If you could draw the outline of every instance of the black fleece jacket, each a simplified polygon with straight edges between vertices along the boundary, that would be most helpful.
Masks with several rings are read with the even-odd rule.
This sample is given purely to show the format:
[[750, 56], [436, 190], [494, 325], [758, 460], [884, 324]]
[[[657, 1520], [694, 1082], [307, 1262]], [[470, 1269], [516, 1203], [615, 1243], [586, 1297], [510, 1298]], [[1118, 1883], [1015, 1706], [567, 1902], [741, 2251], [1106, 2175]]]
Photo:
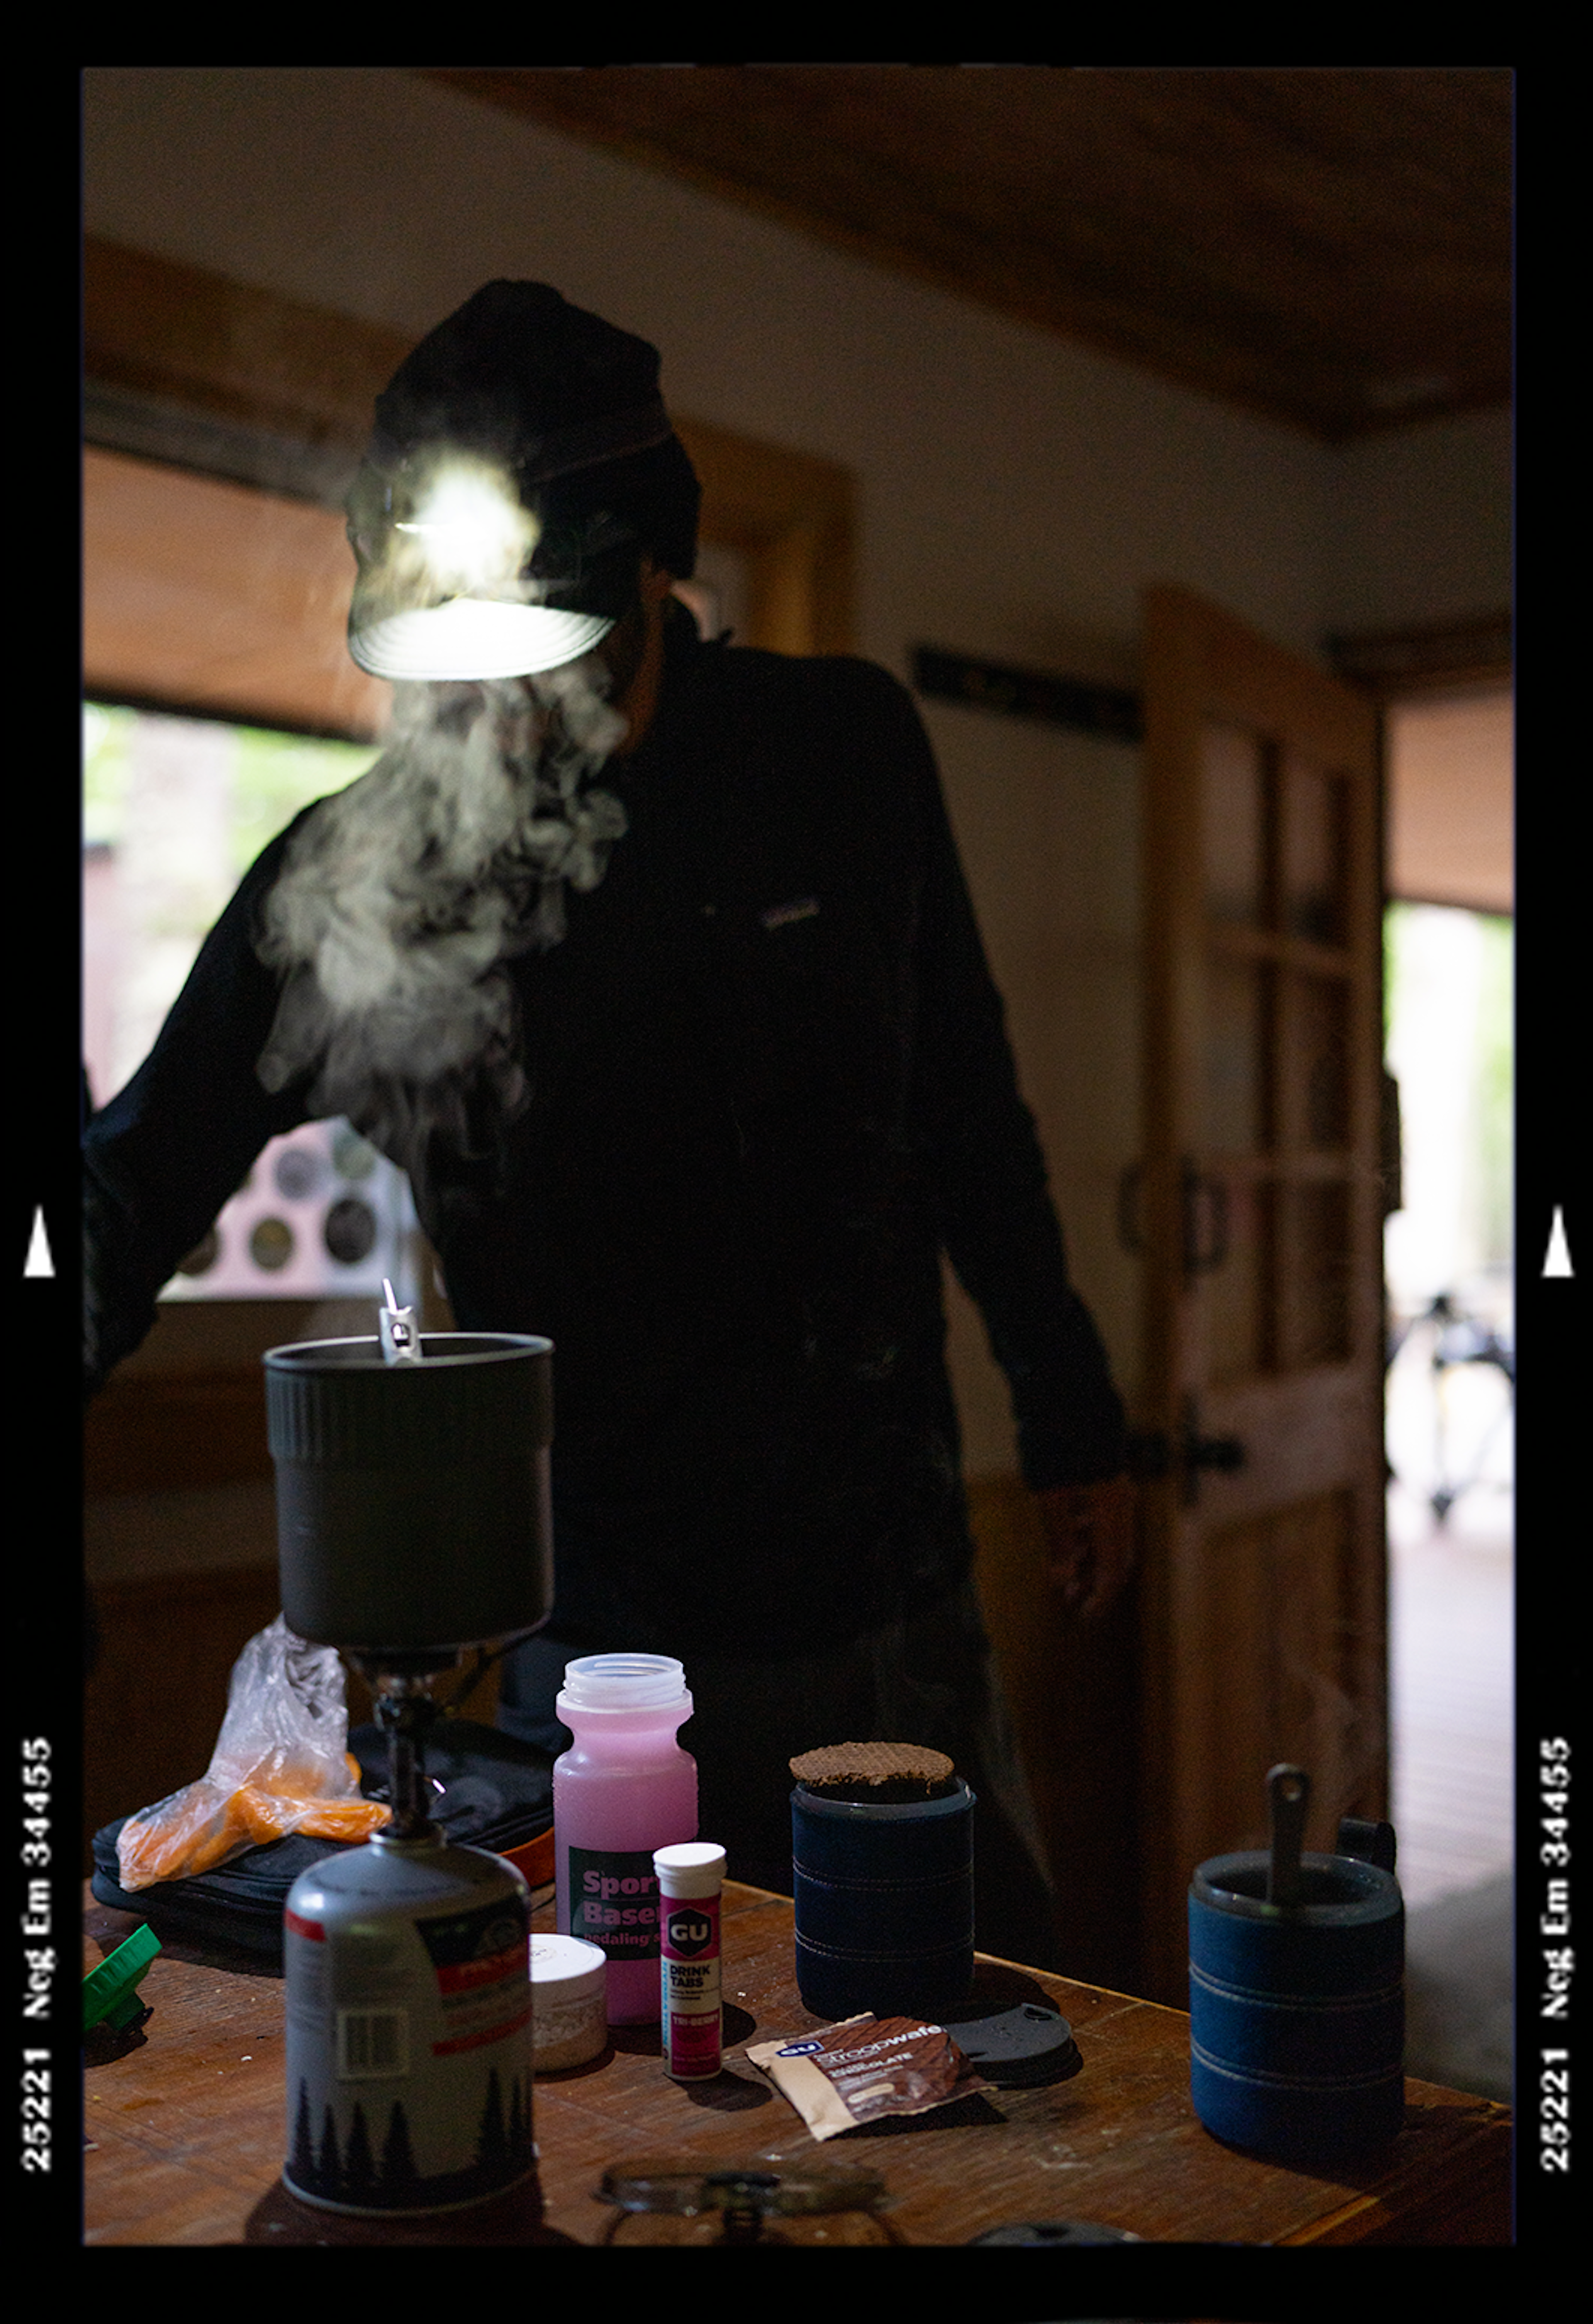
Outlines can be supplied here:
[[[926, 1603], [964, 1575], [971, 1557], [944, 1342], [941, 1251], [980, 1307], [1012, 1391], [1024, 1474], [1034, 1488], [1099, 1480], [1122, 1466], [1125, 1423], [1095, 1326], [1071, 1284], [1033, 1121], [1023, 1102], [924, 731], [906, 691], [877, 666], [700, 645], [684, 618], [671, 621], [659, 708], [639, 749], [603, 770], [630, 819], [599, 887], [571, 898], [563, 941], [511, 964], [529, 1104], [473, 1158], [434, 1138], [425, 1154], [402, 1154], [461, 1328], [543, 1333], [555, 1342], [557, 1603], [550, 1631], [589, 1646], [627, 1646], [660, 1633], [705, 1652], [805, 1653]], [[290, 833], [265, 850], [212, 933], [145, 1066], [87, 1130], [88, 1374], [93, 1385], [148, 1331], [157, 1293], [272, 1137], [308, 1119], [306, 1081], [268, 1096], [256, 1074], [280, 993], [253, 940]]]

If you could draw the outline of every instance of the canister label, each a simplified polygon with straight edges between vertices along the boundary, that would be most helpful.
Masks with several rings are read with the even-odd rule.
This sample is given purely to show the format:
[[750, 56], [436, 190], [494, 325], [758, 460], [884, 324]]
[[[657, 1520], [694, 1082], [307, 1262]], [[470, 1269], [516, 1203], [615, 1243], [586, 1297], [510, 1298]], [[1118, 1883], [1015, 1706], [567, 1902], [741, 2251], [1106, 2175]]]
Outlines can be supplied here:
[[368, 2214], [449, 2209], [480, 2200], [521, 2180], [532, 2166], [530, 2020], [527, 1913], [523, 1888], [456, 1914], [421, 1920], [374, 1912], [340, 1925], [289, 1910], [284, 1932], [290, 2140], [284, 2177], [294, 2191], [327, 2208]]

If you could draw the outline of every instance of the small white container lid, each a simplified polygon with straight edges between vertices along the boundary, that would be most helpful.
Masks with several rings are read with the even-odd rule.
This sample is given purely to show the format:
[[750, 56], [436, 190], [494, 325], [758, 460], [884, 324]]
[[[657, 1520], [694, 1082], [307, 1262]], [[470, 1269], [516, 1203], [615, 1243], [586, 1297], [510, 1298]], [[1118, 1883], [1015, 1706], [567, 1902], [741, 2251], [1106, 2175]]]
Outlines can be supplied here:
[[535, 2005], [558, 2006], [605, 1995], [606, 1957], [599, 1947], [583, 1939], [549, 1933], [533, 1935], [529, 1941], [529, 1972]]
[[551, 1933], [532, 1935], [529, 1947], [532, 2011], [532, 2064], [536, 2073], [556, 2072], [585, 2064], [602, 2054], [607, 2044], [606, 2011], [606, 1959], [600, 1948], [584, 1940]]
[[725, 1871], [726, 1852], [721, 1845], [700, 1841], [671, 1844], [654, 1851], [653, 1862], [663, 1895], [686, 1898], [714, 1895], [722, 1886]]

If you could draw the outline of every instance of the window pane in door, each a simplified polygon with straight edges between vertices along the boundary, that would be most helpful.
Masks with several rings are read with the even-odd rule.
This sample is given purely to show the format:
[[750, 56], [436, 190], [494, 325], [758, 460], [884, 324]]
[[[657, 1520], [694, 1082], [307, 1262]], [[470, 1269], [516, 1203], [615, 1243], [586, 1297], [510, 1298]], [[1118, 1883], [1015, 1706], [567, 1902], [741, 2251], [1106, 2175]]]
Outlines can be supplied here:
[[1265, 876], [1265, 755], [1260, 737], [1248, 730], [1208, 721], [1202, 733], [1202, 843], [1205, 910], [1212, 920], [1259, 927], [1264, 918]]
[[1287, 978], [1283, 1054], [1279, 1067], [1287, 1092], [1285, 1141], [1311, 1151], [1341, 1151], [1349, 1142], [1350, 991], [1347, 980], [1301, 974]]
[[1210, 960], [1207, 977], [1202, 1136], [1208, 1155], [1248, 1153], [1267, 1142], [1269, 1107], [1267, 1103], [1268, 1018], [1272, 973], [1261, 964], [1217, 958]]
[[1347, 868], [1346, 787], [1340, 778], [1299, 761], [1291, 761], [1285, 769], [1281, 854], [1283, 926], [1285, 933], [1329, 945], [1341, 944], [1345, 937]]

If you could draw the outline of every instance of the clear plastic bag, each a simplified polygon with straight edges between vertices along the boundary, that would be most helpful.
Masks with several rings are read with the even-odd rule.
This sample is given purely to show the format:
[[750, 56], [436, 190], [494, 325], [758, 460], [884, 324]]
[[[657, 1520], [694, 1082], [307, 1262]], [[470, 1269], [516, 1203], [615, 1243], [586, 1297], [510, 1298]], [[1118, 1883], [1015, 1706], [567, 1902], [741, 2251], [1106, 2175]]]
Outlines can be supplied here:
[[363, 1841], [389, 1820], [390, 1809], [360, 1794], [358, 1764], [346, 1750], [347, 1719], [343, 1667], [334, 1648], [313, 1646], [289, 1630], [281, 1616], [249, 1641], [231, 1673], [227, 1711], [206, 1775], [126, 1820], [117, 1841], [121, 1886], [129, 1892], [212, 1870], [254, 1847], [294, 1833], [349, 1842]]

